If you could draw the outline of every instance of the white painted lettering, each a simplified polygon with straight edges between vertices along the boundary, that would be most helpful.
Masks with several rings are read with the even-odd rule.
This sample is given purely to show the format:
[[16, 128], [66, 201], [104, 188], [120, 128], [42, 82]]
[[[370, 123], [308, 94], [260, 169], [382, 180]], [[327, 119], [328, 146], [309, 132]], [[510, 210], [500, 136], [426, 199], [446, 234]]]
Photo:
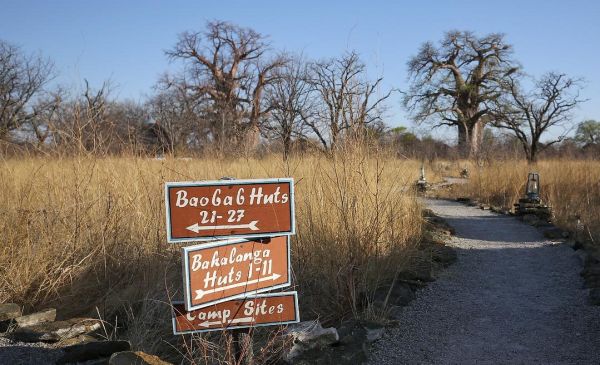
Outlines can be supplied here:
[[177, 207], [183, 207], [187, 206], [188, 202], [187, 196], [187, 192], [184, 190], [180, 190], [176, 192], [177, 197], [176, 204]]

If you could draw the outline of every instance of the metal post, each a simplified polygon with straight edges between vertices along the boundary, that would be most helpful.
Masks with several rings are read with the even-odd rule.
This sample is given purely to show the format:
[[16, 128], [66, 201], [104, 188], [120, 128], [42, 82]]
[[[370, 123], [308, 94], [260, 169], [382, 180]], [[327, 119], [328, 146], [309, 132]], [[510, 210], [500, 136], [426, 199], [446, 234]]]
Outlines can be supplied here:
[[236, 364], [241, 365], [254, 365], [254, 360], [253, 353], [252, 338], [250, 334], [250, 328], [246, 328], [242, 329], [238, 329], [232, 330], [233, 337], [234, 353], [235, 360]]

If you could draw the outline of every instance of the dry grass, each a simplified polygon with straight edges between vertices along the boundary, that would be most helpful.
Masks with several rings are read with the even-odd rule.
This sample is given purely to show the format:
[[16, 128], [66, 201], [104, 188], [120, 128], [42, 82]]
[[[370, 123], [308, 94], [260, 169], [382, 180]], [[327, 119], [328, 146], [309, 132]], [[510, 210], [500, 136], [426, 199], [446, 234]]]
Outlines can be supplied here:
[[239, 178], [294, 177], [296, 182], [297, 235], [292, 240], [292, 258], [296, 288], [300, 294], [302, 319], [318, 317], [326, 321], [354, 314], [359, 315], [367, 296], [404, 266], [421, 233], [420, 207], [413, 194], [404, 190], [417, 179], [419, 163], [353, 151], [336, 158], [309, 156], [284, 162], [277, 156], [260, 159], [175, 159], [157, 160], [131, 157], [111, 158], [74, 157], [61, 159], [31, 158], [4, 160], [0, 172], [0, 228], [3, 234], [0, 249], [0, 302], [13, 301], [22, 304], [29, 310], [51, 305], [58, 307], [63, 316], [98, 313], [108, 321], [106, 336], [130, 338], [136, 348], [156, 352], [173, 345], [173, 352], [188, 353], [170, 333], [168, 300], [180, 297], [179, 246], [166, 244], [163, 191], [163, 182], [212, 179], [228, 176]]
[[542, 199], [551, 204], [555, 215], [555, 224], [575, 232], [578, 218], [585, 227], [584, 231], [586, 238], [600, 243], [600, 161], [546, 160], [532, 166], [523, 161], [490, 162], [481, 167], [471, 164], [471, 178], [468, 185], [454, 187], [453, 196], [471, 196], [482, 202], [499, 206], [510, 208], [524, 193], [528, 172], [540, 172]]

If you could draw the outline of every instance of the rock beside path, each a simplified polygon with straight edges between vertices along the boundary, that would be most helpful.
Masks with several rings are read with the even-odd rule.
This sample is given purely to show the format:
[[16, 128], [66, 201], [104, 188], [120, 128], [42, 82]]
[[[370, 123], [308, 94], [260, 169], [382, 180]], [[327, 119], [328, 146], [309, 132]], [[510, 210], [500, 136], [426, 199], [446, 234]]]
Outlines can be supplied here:
[[132, 352], [131, 344], [127, 341], [100, 341], [94, 336], [94, 332], [101, 328], [101, 320], [89, 318], [75, 318], [56, 322], [56, 310], [52, 308], [43, 310], [32, 314], [23, 315], [18, 304], [0, 304], [0, 326], [0, 365], [8, 364], [15, 365], [58, 365], [69, 364], [92, 365], [129, 365], [133, 364], [146, 365], [169, 365], [158, 357], [141, 352]]
[[566, 238], [568, 237], [568, 233], [557, 227], [553, 227], [545, 230], [543, 232], [544, 237], [550, 239], [561, 239]]
[[94, 337], [90, 335], [86, 334], [82, 334], [71, 338], [61, 340], [53, 345], [58, 348], [63, 348], [75, 345], [88, 343], [92, 342], [96, 342], [99, 340]]
[[23, 328], [19, 328], [10, 334], [13, 339], [25, 342], [55, 342], [71, 338], [79, 335], [93, 332], [101, 327], [100, 321], [95, 319], [83, 318], [75, 318], [68, 320], [45, 323]]
[[[305, 347], [301, 347], [301, 351], [295, 353], [293, 348], [291, 355], [286, 358], [287, 362], [294, 365], [357, 365], [364, 364], [367, 360], [367, 355], [372, 344], [377, 341], [380, 341], [384, 333], [385, 329], [382, 324], [375, 322], [352, 319], [353, 320], [344, 321], [333, 336], [334, 331], [326, 331], [325, 337], [317, 341], [319, 345], [312, 348]], [[302, 326], [310, 326], [309, 322]], [[298, 350], [297, 344], [293, 347]]]
[[4, 304], [0, 304], [0, 322], [10, 320], [15, 318], [21, 316], [21, 310], [20, 306], [14, 303], [2, 303]]
[[64, 354], [57, 362], [58, 365], [81, 362], [106, 358], [110, 357], [113, 354], [118, 352], [129, 351], [131, 350], [131, 344], [127, 341], [101, 341], [99, 342], [92, 342], [83, 344], [79, 344], [63, 348]]
[[56, 319], [56, 309], [50, 308], [38, 312], [18, 317], [14, 319], [18, 327], [27, 327], [43, 323], [52, 322]]
[[534, 226], [536, 226], [540, 224], [541, 222], [540, 218], [537, 216], [533, 214], [526, 214], [521, 217], [524, 223]]
[[390, 286], [384, 286], [375, 291], [373, 302], [376, 307], [383, 309], [387, 306], [403, 306], [408, 305], [411, 301], [415, 299], [415, 291], [411, 285], [402, 281], [397, 281]]
[[338, 342], [339, 338], [338, 331], [334, 328], [323, 328], [318, 320], [301, 322], [288, 328], [286, 334], [292, 337], [294, 345], [286, 357], [287, 361], [292, 361], [307, 352], [312, 352], [316, 350], [320, 350]]

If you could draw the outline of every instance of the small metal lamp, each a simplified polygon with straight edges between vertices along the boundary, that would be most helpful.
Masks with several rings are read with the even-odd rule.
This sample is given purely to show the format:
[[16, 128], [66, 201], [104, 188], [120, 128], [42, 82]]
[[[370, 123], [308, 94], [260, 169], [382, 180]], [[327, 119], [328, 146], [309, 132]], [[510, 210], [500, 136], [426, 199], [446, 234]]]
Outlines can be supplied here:
[[421, 165], [420, 172], [420, 176], [416, 183], [416, 187], [418, 192], [420, 193], [424, 193], [427, 191], [428, 185], [427, 180], [426, 182], [424, 163]]
[[540, 181], [539, 174], [537, 173], [529, 173], [528, 175], [528, 179], [526, 187], [526, 195], [530, 200], [535, 201], [539, 201], [540, 199], [539, 195], [540, 187]]

